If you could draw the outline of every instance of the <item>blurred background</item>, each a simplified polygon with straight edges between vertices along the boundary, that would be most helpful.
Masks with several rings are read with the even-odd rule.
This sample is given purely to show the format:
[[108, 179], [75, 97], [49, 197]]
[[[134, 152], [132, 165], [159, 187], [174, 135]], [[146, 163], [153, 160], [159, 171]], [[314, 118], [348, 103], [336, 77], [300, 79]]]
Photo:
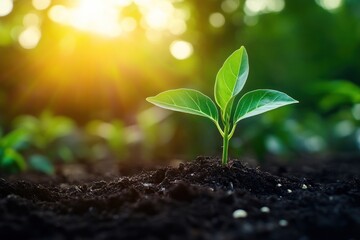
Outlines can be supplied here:
[[228, 56], [243, 44], [249, 53], [250, 74], [244, 92], [260, 88], [278, 89], [299, 100], [300, 104], [289, 106], [241, 122], [231, 142], [230, 154], [234, 159], [249, 156], [261, 162], [271, 159], [289, 161], [309, 156], [327, 156], [337, 154], [358, 155], [360, 147], [360, 1], [354, 0], [101, 0], [0, 0], [0, 171], [15, 172], [29, 169], [54, 174], [57, 164], [72, 163], [103, 163], [109, 162], [165, 163], [175, 160], [192, 160], [199, 155], [221, 155], [221, 139], [215, 126], [206, 119], [159, 109], [146, 102], [145, 98], [169, 89], [183, 87], [198, 89], [213, 98], [213, 87], [217, 71]]

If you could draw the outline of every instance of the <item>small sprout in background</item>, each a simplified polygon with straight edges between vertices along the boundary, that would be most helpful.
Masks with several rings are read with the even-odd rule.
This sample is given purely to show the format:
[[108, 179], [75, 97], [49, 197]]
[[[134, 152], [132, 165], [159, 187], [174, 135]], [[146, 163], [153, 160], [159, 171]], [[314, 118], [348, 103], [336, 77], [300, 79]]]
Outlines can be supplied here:
[[37, 148], [42, 149], [46, 149], [51, 144], [58, 139], [66, 136], [72, 133], [75, 128], [75, 124], [71, 118], [60, 116], [54, 116], [50, 111], [45, 111], [38, 117], [29, 115], [25, 115], [17, 117], [14, 121], [14, 127], [17, 129], [21, 129], [29, 133], [31, 137], [31, 141]]
[[299, 102], [284, 93], [275, 90], [265, 89], [254, 90], [243, 95], [240, 100], [236, 101], [236, 99], [246, 82], [249, 71], [248, 56], [244, 46], [234, 52], [225, 62], [217, 74], [214, 89], [215, 101], [220, 109], [220, 116], [217, 108], [215, 104], [209, 97], [198, 91], [191, 89], [184, 89], [186, 88], [165, 91], [153, 97], [148, 97], [146, 100], [158, 106], [167, 109], [196, 115], [208, 118], [215, 124], [220, 133], [223, 138], [223, 143], [222, 164], [225, 165], [228, 161], [228, 150], [229, 142], [235, 131], [237, 123], [241, 120], [250, 117], [290, 104]]
[[346, 80], [329, 80], [325, 81], [319, 81], [313, 84], [308, 87], [308, 91], [317, 94], [320, 99], [318, 103], [321, 109], [329, 111], [346, 105], [350, 104], [354, 105], [360, 102], [360, 87], [354, 83], [350, 81]]
[[125, 128], [124, 123], [118, 120], [110, 122], [106, 122], [98, 120], [95, 120], [88, 123], [85, 128], [86, 133], [90, 136], [96, 136], [104, 141], [94, 141], [91, 153], [92, 152], [98, 160], [106, 157], [110, 154], [109, 150], [119, 159], [126, 157], [127, 153], [126, 149]]
[[35, 154], [29, 157], [29, 164], [32, 169], [40, 172], [45, 173], [50, 175], [55, 173], [55, 169], [53, 165], [49, 159], [42, 155]]
[[20, 152], [22, 150], [28, 145], [29, 135], [25, 132], [21, 130], [17, 129], [10, 132], [5, 135], [0, 134], [0, 169], [10, 173], [13, 173], [19, 171], [24, 171], [27, 166], [26, 161], [24, 157]]
[[48, 174], [52, 174], [55, 172], [54, 161], [59, 159], [64, 162], [68, 162], [74, 159], [75, 148], [70, 140], [74, 138], [76, 127], [72, 119], [61, 116], [54, 116], [50, 111], [45, 111], [38, 117], [27, 115], [18, 116], [13, 122], [14, 129], [5, 135], [0, 134], [0, 169], [6, 172], [13, 173], [30, 169]]

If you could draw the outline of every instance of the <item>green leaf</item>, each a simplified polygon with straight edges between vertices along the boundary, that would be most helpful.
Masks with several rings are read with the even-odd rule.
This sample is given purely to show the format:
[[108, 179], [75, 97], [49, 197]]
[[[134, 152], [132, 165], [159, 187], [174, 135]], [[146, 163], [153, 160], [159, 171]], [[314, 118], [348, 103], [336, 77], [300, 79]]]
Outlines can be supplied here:
[[245, 48], [243, 46], [237, 50], [226, 60], [216, 76], [216, 80], [214, 89], [214, 93], [216, 102], [222, 111], [223, 117], [225, 116], [225, 113], [231, 111], [232, 103], [235, 97], [242, 89], [245, 83], [248, 76], [249, 71], [248, 56]]
[[12, 148], [6, 148], [4, 151], [4, 152], [3, 156], [0, 156], [1, 159], [0, 163], [1, 163], [0, 165], [4, 167], [10, 167], [11, 165], [15, 165], [18, 170], [22, 171], [26, 169], [26, 162], [23, 156]]
[[16, 129], [18, 130], [14, 130], [3, 137], [0, 141], [0, 145], [4, 148], [13, 148], [18, 150], [19, 149], [24, 146], [27, 141], [28, 141], [30, 137], [28, 133], [27, 132], [20, 129]]
[[146, 100], [155, 105], [166, 109], [197, 115], [209, 118], [216, 123], [218, 120], [218, 112], [215, 103], [208, 97], [202, 93], [198, 91], [190, 89], [176, 89], [163, 92], [153, 97], [148, 97]]
[[29, 160], [29, 164], [31, 168], [40, 172], [50, 175], [55, 173], [55, 169], [53, 165], [50, 161], [49, 159], [44, 156], [40, 155], [32, 155]]
[[286, 94], [275, 90], [263, 89], [259, 89], [261, 90], [256, 90], [246, 93], [240, 100], [237, 105], [236, 109], [234, 113], [233, 123], [234, 125], [242, 119], [257, 115], [289, 104], [297, 103], [298, 101], [292, 98]]

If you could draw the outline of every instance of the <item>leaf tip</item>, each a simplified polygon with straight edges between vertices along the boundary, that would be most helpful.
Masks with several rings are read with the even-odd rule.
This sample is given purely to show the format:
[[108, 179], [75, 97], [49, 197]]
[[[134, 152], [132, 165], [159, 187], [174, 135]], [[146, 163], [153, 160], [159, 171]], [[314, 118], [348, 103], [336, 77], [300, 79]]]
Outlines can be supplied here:
[[294, 104], [299, 103], [299, 101], [293, 98], [291, 98], [292, 100], [293, 105]]
[[153, 97], [147, 97], [146, 100], [147, 101], [151, 103], [152, 103], [152, 101]]

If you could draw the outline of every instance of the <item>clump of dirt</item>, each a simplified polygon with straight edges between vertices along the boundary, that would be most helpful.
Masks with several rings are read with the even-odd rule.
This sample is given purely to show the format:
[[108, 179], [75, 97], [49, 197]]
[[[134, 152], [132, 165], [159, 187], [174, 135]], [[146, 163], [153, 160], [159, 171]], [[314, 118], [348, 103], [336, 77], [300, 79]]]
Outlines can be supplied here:
[[358, 161], [353, 162], [346, 167], [341, 168], [346, 176], [342, 178], [340, 172], [332, 176], [337, 164], [329, 165], [334, 170], [309, 166], [302, 172], [298, 167], [295, 175], [287, 168], [275, 169], [272, 174], [256, 168], [251, 168], [238, 161], [231, 161], [228, 166], [221, 166], [219, 158], [200, 157], [190, 163], [180, 164], [178, 168], [167, 167], [143, 172], [130, 176], [117, 176], [104, 180], [76, 182], [61, 178], [52, 178], [52, 181], [39, 183], [28, 181], [9, 179], [0, 179], [0, 234], [8, 238], [19, 239], [152, 239], [307, 239], [360, 239], [360, 179], [358, 174], [348, 174], [354, 166], [359, 167]]

